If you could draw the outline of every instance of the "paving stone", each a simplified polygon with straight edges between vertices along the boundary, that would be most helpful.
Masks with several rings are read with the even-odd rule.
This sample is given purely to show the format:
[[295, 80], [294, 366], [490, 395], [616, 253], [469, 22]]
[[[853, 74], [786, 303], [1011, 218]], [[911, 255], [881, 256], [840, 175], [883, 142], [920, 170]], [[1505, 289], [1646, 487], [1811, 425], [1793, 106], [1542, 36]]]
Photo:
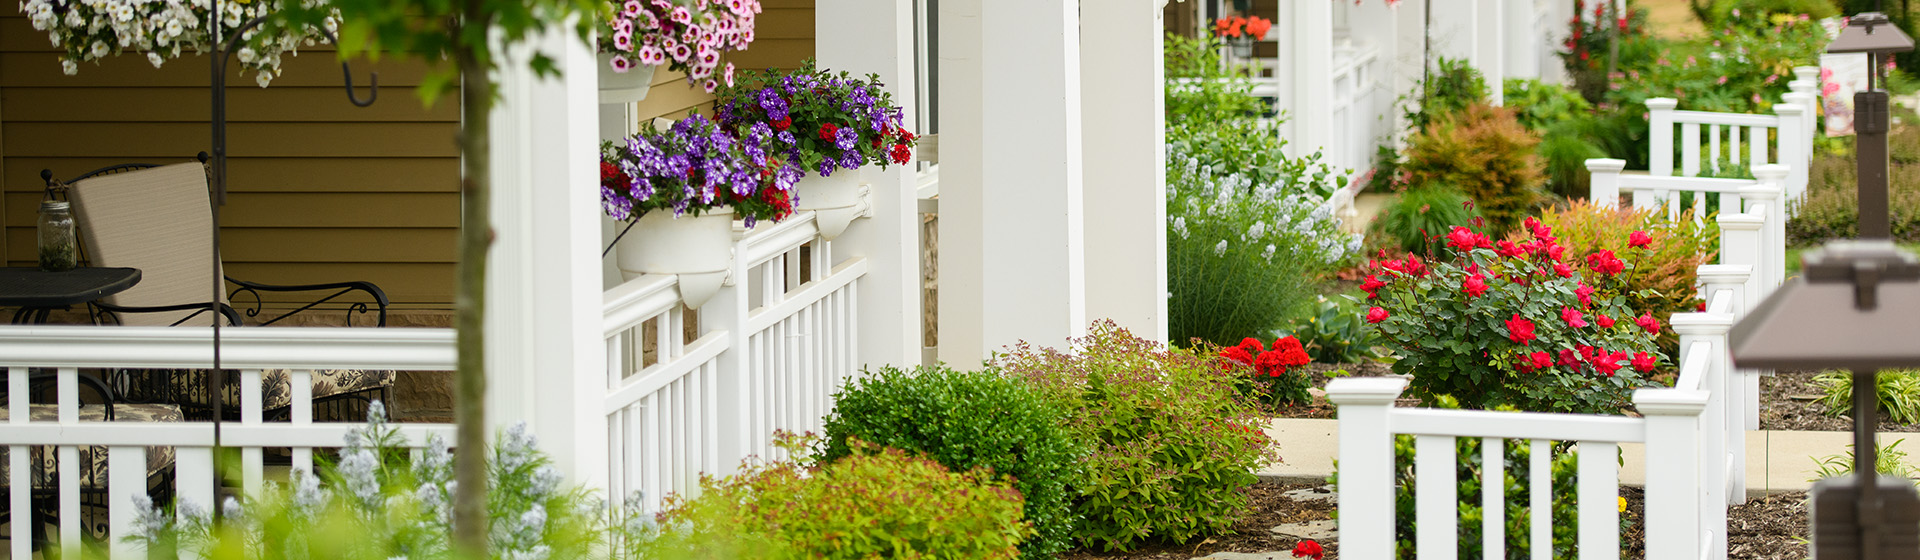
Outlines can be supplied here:
[[1282, 496], [1295, 502], [1309, 502], [1320, 501], [1333, 502], [1338, 498], [1333, 485], [1324, 485], [1318, 487], [1297, 489], [1283, 493]]
[[1219, 552], [1203, 557], [1196, 557], [1192, 560], [1292, 560], [1293, 558], [1290, 551], [1282, 552], [1276, 551], [1272, 552], [1246, 553], [1242, 552]]
[[1303, 522], [1286, 524], [1273, 527], [1269, 530], [1278, 536], [1306, 540], [1313, 540], [1320, 541], [1334, 539], [1337, 535], [1337, 526], [1334, 520], [1312, 520]]

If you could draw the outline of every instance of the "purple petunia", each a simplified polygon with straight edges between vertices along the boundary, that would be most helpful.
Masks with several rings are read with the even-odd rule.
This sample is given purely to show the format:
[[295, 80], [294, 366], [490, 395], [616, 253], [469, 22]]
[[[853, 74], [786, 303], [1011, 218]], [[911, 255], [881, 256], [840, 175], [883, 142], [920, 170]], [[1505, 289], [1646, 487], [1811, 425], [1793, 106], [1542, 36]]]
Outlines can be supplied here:
[[836, 146], [845, 151], [851, 151], [856, 147], [858, 139], [858, 134], [852, 127], [844, 127], [836, 130], [834, 142]]

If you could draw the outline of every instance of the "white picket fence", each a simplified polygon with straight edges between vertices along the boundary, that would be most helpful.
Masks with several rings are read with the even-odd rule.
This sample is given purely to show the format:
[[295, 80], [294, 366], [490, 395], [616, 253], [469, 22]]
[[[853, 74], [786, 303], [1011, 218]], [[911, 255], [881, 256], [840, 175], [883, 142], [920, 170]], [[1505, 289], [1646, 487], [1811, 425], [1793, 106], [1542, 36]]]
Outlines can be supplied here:
[[1333, 94], [1331, 101], [1333, 129], [1331, 143], [1325, 152], [1326, 162], [1337, 168], [1361, 171], [1372, 168], [1375, 148], [1386, 137], [1393, 122], [1390, 100], [1384, 99], [1378, 47], [1357, 48], [1350, 44], [1336, 45], [1331, 79]]
[[[107, 536], [116, 557], [141, 557], [144, 553], [122, 540], [132, 526], [134, 495], [149, 492], [148, 447], [173, 448], [172, 494], [204, 508], [214, 507], [214, 424], [210, 422], [81, 422], [80, 407], [101, 407], [97, 402], [81, 405], [82, 369], [210, 369], [213, 363], [210, 327], [0, 326], [0, 365], [7, 369], [9, 418], [0, 431], [0, 445], [7, 446], [9, 463], [8, 502], [11, 558], [30, 558], [32, 505], [36, 490], [56, 496], [59, 547], [68, 554], [78, 553], [83, 532], [82, 492], [103, 494], [107, 518]], [[217, 437], [221, 446], [240, 449], [242, 490], [257, 492], [265, 479], [264, 448], [291, 448], [293, 469], [312, 469], [314, 448], [343, 448], [345, 434], [361, 422], [313, 422], [311, 372], [321, 370], [447, 371], [454, 368], [453, 332], [444, 329], [236, 328], [223, 330], [222, 366], [239, 372], [242, 421], [222, 423]], [[291, 369], [290, 422], [262, 422], [262, 369]], [[58, 421], [37, 423], [29, 418], [29, 377], [36, 370], [55, 372]], [[56, 487], [35, 489], [28, 461], [32, 446], [48, 447], [58, 462]], [[82, 481], [82, 447], [105, 447], [107, 480]], [[425, 446], [428, 434], [437, 433], [451, 441], [454, 426], [440, 424], [400, 424], [400, 432], [411, 446]]]
[[[819, 238], [810, 212], [736, 235], [732, 281], [698, 311], [700, 337], [686, 340], [683, 310], [673, 275], [649, 275], [635, 278], [604, 293], [605, 333], [608, 354], [607, 393], [603, 406], [609, 422], [609, 492], [617, 497], [641, 490], [648, 508], [655, 510], [669, 493], [695, 494], [700, 473], [725, 473], [747, 455], [778, 459], [785, 455], [770, 445], [774, 431], [818, 432], [832, 407], [832, 395], [860, 368], [856, 360], [858, 279], [867, 273], [867, 260], [859, 257], [836, 259], [832, 243]], [[655, 356], [649, 359], [642, 350], [651, 337]]]
[[1649, 175], [1662, 177], [1675, 175], [1676, 127], [1678, 130], [1679, 176], [1694, 177], [1703, 171], [1717, 172], [1728, 166], [1745, 165], [1754, 168], [1769, 164], [1785, 165], [1789, 170], [1785, 201], [1798, 201], [1806, 189], [1817, 120], [1817, 67], [1796, 67], [1796, 80], [1789, 82], [1790, 91], [1773, 107], [1774, 115], [1724, 113], [1678, 110], [1678, 101], [1671, 98], [1653, 98], [1645, 102], [1649, 110], [1650, 136]]

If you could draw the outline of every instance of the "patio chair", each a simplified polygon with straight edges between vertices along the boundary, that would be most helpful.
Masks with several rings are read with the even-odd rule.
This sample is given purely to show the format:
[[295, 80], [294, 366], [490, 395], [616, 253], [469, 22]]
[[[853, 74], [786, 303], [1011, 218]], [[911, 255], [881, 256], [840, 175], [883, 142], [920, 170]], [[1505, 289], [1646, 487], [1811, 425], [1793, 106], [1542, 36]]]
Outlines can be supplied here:
[[[33, 522], [34, 549], [45, 550], [49, 540], [45, 527], [59, 518], [59, 465], [52, 447], [29, 446], [29, 465], [30, 506], [27, 511], [14, 512], [0, 507], [0, 523]], [[81, 523], [86, 533], [97, 539], [107, 538], [108, 468], [105, 447], [81, 445], [78, 449], [79, 469], [78, 475]], [[180, 407], [169, 404], [133, 404], [112, 402], [109, 388], [90, 377], [81, 375], [80, 381], [103, 402], [94, 403], [80, 402], [77, 411], [80, 422], [177, 422], [182, 420]], [[146, 493], [157, 503], [164, 503], [171, 498], [174, 466], [174, 447], [148, 447], [146, 455]], [[32, 404], [28, 412], [31, 422], [58, 422], [58, 406], [53, 404]], [[51, 388], [56, 377], [50, 371], [31, 374], [28, 388], [31, 393], [44, 394]], [[11, 450], [0, 448], [0, 496], [11, 491], [10, 461], [4, 460]], [[11, 419], [12, 410], [0, 405], [0, 418]]]
[[[202, 152], [199, 163], [116, 165], [88, 172], [66, 182], [55, 181], [50, 170], [41, 171], [50, 198], [70, 200], [74, 208], [82, 261], [91, 266], [132, 267], [142, 271], [142, 280], [132, 288], [96, 303], [90, 315], [93, 322], [144, 326], [209, 325], [215, 318], [209, 312], [208, 278], [214, 263], [209, 185]], [[318, 311], [327, 302], [344, 306], [348, 322], [372, 314], [374, 326], [385, 326], [388, 300], [382, 289], [369, 282], [338, 282], [291, 286], [264, 284], [223, 276], [233, 289], [220, 297], [220, 320], [237, 327], [245, 322], [230, 304], [234, 298], [250, 294], [254, 301], [243, 315], [258, 318], [264, 308], [263, 293], [318, 292], [325, 295], [258, 324], [269, 325], [298, 313]], [[109, 380], [118, 402], [179, 404], [189, 420], [211, 420], [212, 400], [206, 394], [205, 371], [114, 371]], [[336, 409], [316, 414], [316, 418], [355, 418], [373, 398], [386, 398], [394, 380], [392, 371], [314, 371], [314, 403]], [[269, 417], [288, 414], [288, 371], [270, 370], [264, 373], [263, 401]], [[228, 419], [238, 419], [238, 375], [230, 375], [223, 397]], [[363, 406], [340, 407], [350, 401]], [[359, 299], [345, 298], [357, 291]]]

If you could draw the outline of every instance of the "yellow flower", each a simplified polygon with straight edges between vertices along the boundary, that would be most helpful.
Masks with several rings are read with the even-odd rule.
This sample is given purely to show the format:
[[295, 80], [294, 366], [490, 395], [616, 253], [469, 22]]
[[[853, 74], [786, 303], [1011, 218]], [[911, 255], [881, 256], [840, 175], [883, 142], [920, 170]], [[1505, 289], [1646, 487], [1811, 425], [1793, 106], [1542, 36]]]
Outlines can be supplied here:
[[1627, 502], [1624, 497], [1617, 497], [1617, 503], [1618, 511], [1623, 513], [1627, 506]]

